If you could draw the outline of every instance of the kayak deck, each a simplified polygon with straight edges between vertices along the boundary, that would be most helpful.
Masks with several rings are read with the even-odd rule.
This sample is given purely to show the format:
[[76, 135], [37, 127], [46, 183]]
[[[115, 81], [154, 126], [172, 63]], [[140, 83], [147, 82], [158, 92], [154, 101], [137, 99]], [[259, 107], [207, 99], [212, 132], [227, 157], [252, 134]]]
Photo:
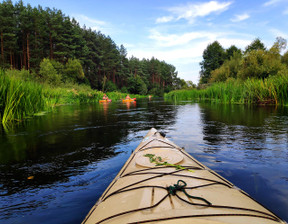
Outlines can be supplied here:
[[265, 224], [286, 223], [261, 205], [244, 192], [222, 177], [199, 162], [181, 148], [161, 135], [156, 129], [152, 128], [132, 154], [118, 174], [86, 217], [83, 223], [180, 223], [207, 224], [233, 223], [240, 224]]

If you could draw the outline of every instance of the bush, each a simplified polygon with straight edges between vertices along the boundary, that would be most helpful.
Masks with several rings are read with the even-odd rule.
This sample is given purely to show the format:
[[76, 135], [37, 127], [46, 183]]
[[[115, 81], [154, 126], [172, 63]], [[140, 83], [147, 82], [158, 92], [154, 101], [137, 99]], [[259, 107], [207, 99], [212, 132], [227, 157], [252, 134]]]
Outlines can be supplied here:
[[146, 95], [147, 93], [147, 87], [143, 80], [142, 80], [140, 76], [136, 75], [135, 79], [133, 76], [128, 79], [128, 91], [133, 94], [137, 94]]
[[65, 66], [65, 73], [64, 71], [65, 77], [66, 79], [71, 80], [76, 82], [80, 80], [83, 80], [85, 77], [82, 66], [80, 60], [76, 59], [69, 59]]
[[115, 84], [111, 81], [107, 81], [106, 85], [105, 86], [105, 90], [104, 88], [105, 92], [112, 92], [117, 90], [117, 88], [116, 84]]
[[40, 64], [40, 69], [39, 73], [41, 77], [40, 81], [47, 83], [54, 86], [59, 86], [61, 83], [61, 75], [59, 75], [49, 59], [43, 59], [41, 63]]
[[237, 51], [233, 53], [233, 55], [230, 59], [230, 60], [225, 61], [223, 65], [219, 68], [211, 72], [211, 77], [209, 81], [210, 83], [213, 82], [223, 82], [227, 80], [229, 78], [236, 78], [237, 76], [237, 74], [241, 66], [242, 60], [242, 56], [241, 52], [237, 52]]
[[121, 92], [124, 93], [128, 93], [128, 89], [124, 86], [121, 88]]
[[261, 50], [255, 50], [257, 51], [252, 51], [244, 58], [243, 63], [240, 70], [237, 76], [243, 80], [244, 80], [248, 78], [254, 78], [263, 79], [269, 77], [267, 76], [275, 75], [282, 70], [285, 69], [285, 65], [281, 63], [281, 59], [279, 55], [275, 54], [276, 53], [271, 50], [267, 51], [268, 52]]

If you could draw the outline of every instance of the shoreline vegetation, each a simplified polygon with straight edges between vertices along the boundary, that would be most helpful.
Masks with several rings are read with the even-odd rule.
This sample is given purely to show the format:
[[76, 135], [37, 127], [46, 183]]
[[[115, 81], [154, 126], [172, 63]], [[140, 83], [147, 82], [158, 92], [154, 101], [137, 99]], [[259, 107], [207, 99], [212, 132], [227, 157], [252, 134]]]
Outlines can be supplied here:
[[194, 101], [203, 101], [208, 100], [212, 102], [227, 104], [245, 104], [268, 105], [281, 105], [288, 106], [288, 75], [280, 74], [276, 76], [272, 76], [263, 80], [259, 79], [248, 79], [244, 81], [232, 79], [227, 80], [226, 82], [214, 83], [204, 89], [194, 89], [189, 90], [187, 89], [171, 91], [163, 96], [167, 100], [177, 101], [181, 100], [183, 101], [187, 100]]
[[5, 21], [0, 32], [1, 36], [0, 65], [1, 69], [0, 74], [0, 124], [7, 125], [13, 122], [25, 119], [43, 111], [51, 111], [56, 105], [99, 102], [105, 92], [112, 101], [119, 100], [129, 94], [133, 98], [147, 97], [147, 95], [162, 96], [167, 100], [178, 101], [182, 100], [201, 101], [208, 100], [219, 103], [234, 104], [288, 105], [288, 51], [281, 54], [286, 48], [287, 41], [278, 36], [271, 49], [267, 49], [258, 37], [243, 51], [232, 44], [227, 50], [222, 47], [218, 41], [209, 44], [203, 53], [203, 60], [200, 64], [200, 81], [197, 87], [193, 82], [180, 79], [176, 67], [153, 57], [149, 59], [139, 59], [133, 56], [127, 59], [127, 50], [123, 45], [119, 46], [108, 36], [86, 27], [81, 28], [79, 24], [75, 19], [65, 15], [61, 10], [46, 8], [44, 9], [40, 6], [32, 8], [30, 4], [24, 5], [22, 1], [13, 4], [11, 0], [5, 0], [0, 5], [0, 21]]
[[288, 42], [281, 37], [277, 37], [275, 42], [271, 48], [267, 49], [258, 37], [251, 44], [246, 47], [245, 52], [233, 45], [229, 49], [224, 49], [218, 41], [209, 44], [203, 53], [203, 60], [200, 64], [201, 68], [200, 75], [200, 81], [198, 87], [191, 85], [189, 89], [172, 91], [165, 95], [165, 99], [175, 100], [193, 100], [198, 101], [209, 100], [213, 102], [228, 104], [246, 104], [269, 105], [288, 105], [288, 51], [281, 54], [286, 48]]
[[13, 2], [9, 0], [5, 0], [0, 3], [0, 70], [0, 118], [0, 122], [4, 125], [16, 121], [21, 121], [26, 118], [42, 111], [50, 111], [54, 106], [64, 104], [97, 102], [103, 97], [104, 91], [112, 101], [122, 99], [128, 94], [135, 99], [149, 95], [163, 96], [165, 92], [179, 88], [186, 82], [179, 78], [175, 66], [153, 57], [140, 59], [133, 56], [127, 58], [128, 52], [122, 43], [119, 47], [111, 37], [86, 26], [81, 27], [79, 22], [57, 9], [39, 6], [33, 7], [29, 4], [25, 5], [23, 1]]
[[[98, 103], [104, 94], [102, 91], [94, 90], [89, 86], [84, 84], [67, 83], [60, 86], [54, 87], [48, 84], [42, 84], [32, 80], [27, 80], [27, 74], [30, 74], [25, 70], [19, 71], [15, 70], [2, 71], [0, 73], [0, 120], [3, 126], [10, 124], [13, 122], [22, 121], [30, 117], [36, 116], [42, 113], [51, 111], [56, 106], [68, 104], [93, 103]], [[107, 92], [107, 94], [112, 101], [116, 101], [122, 99], [124, 99], [127, 93], [115, 92]], [[128, 94], [133, 98], [142, 98], [147, 96], [135, 94]]]

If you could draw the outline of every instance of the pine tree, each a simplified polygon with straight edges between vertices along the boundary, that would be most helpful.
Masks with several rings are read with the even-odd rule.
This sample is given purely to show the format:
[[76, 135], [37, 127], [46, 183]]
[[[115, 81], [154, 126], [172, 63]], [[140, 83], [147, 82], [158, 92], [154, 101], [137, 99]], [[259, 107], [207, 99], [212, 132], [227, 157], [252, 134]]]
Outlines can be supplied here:
[[10, 68], [13, 68], [15, 65], [15, 61], [14, 59], [15, 55], [17, 38], [16, 33], [16, 23], [15, 10], [14, 5], [13, 5], [11, 0], [6, 0], [8, 1], [3, 1], [0, 8], [0, 20], [1, 52], [1, 63], [2, 67], [8, 67], [10, 64]]

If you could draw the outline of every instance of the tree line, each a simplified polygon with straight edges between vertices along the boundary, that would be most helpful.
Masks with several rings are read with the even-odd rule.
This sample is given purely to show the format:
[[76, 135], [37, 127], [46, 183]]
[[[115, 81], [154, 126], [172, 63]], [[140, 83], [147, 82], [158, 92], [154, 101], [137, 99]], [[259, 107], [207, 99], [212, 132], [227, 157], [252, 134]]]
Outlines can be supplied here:
[[75, 19], [65, 15], [62, 11], [54, 8], [31, 7], [31, 4], [24, 5], [22, 0], [14, 4], [11, 0], [7, 0], [0, 3], [0, 37], [1, 41], [0, 60], [0, 66], [5, 69], [29, 70], [33, 77], [41, 82], [46, 82], [56, 86], [66, 82], [83, 83], [89, 84], [92, 88], [105, 91], [121, 90], [137, 94], [147, 94], [147, 93], [159, 95], [174, 89], [180, 88], [184, 81], [177, 77], [177, 73], [176, 68], [172, 65], [154, 58], [140, 60], [135, 57], [127, 58], [127, 50], [123, 45], [117, 46], [113, 40], [99, 31], [96, 31], [86, 27], [81, 27]]
[[281, 52], [286, 49], [287, 41], [281, 37], [277, 37], [272, 47], [268, 50], [259, 38], [254, 39], [251, 44], [246, 47], [244, 51], [243, 51], [234, 45], [225, 50], [217, 40], [207, 46], [203, 53], [203, 60], [200, 64], [201, 68], [200, 75], [200, 84], [204, 84], [218, 82], [224, 82], [233, 79], [244, 80], [253, 78], [256, 79], [264, 79], [274, 75], [288, 75], [288, 50], [281, 56]]

